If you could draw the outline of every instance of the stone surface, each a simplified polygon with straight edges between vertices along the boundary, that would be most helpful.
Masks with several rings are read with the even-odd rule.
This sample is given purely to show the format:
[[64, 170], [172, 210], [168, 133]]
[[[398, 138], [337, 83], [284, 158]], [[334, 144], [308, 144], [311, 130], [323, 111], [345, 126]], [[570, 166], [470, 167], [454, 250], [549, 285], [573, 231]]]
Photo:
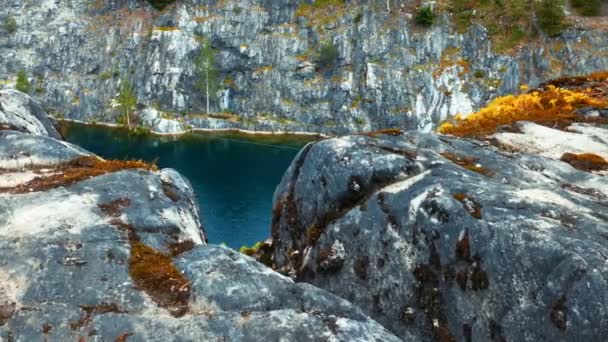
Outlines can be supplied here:
[[[17, 31], [9, 35], [0, 24], [0, 87], [12, 88], [19, 70], [24, 70], [30, 80], [33, 96], [55, 115], [85, 121], [114, 122], [120, 117], [116, 101], [121, 77], [129, 77], [134, 85], [140, 108], [153, 108], [164, 113], [166, 121], [145, 121], [152, 130], [171, 134], [177, 126], [205, 128], [238, 128], [273, 131], [281, 130], [326, 133], [343, 133], [393, 127], [429, 130], [449, 115], [477, 109], [496, 96], [517, 91], [520, 84], [535, 86], [542, 80], [566, 74], [582, 74], [608, 68], [608, 37], [602, 25], [586, 26], [577, 18], [572, 27], [556, 38], [543, 37], [507, 53], [496, 53], [486, 28], [474, 24], [463, 34], [455, 32], [450, 17], [438, 17], [434, 26], [428, 29], [415, 26], [412, 19], [417, 1], [399, 0], [402, 6], [387, 12], [383, 1], [349, 1], [341, 12], [321, 13], [323, 24], [318, 25], [295, 14], [303, 0], [260, 0], [230, 1], [183, 0], [161, 12], [153, 10], [145, 0], [73, 1], [42, 0], [36, 1], [6, 0], [0, 11], [0, 21], [13, 16], [17, 23]], [[209, 38], [217, 56], [219, 90], [211, 104], [213, 113], [231, 114], [229, 119], [196, 115], [205, 112], [205, 98], [195, 84], [194, 62], [202, 36]], [[331, 70], [322, 69], [317, 55], [326, 42], [332, 42], [337, 50], [337, 58]]]
[[[274, 250], [272, 260], [276, 269], [298, 280], [320, 287], [351, 301], [391, 331], [405, 339], [475, 341], [600, 341], [608, 334], [608, 267], [608, 179], [601, 175], [578, 170], [559, 160], [559, 154], [565, 152], [579, 153], [597, 145], [606, 148], [605, 141], [591, 136], [605, 137], [606, 127], [576, 124], [568, 129], [579, 133], [568, 133], [529, 124], [521, 124], [528, 128], [511, 135], [521, 141], [535, 140], [540, 144], [562, 137], [560, 145], [538, 152], [535, 145], [520, 152], [502, 149], [486, 142], [412, 131], [398, 135], [346, 136], [310, 144], [296, 157], [275, 193], [272, 234]], [[328, 269], [328, 260], [335, 260], [337, 243], [343, 246], [342, 261]]]
[[[227, 248], [207, 245], [204, 230], [200, 223], [193, 191], [187, 180], [173, 169], [153, 170], [127, 168], [95, 176], [87, 176], [77, 181], [44, 188], [41, 180], [59, 176], [66, 178], [79, 176], [73, 172], [92, 172], [91, 168], [106, 163], [77, 147], [49, 137], [54, 133], [42, 131], [43, 124], [32, 113], [20, 112], [19, 117], [4, 122], [13, 126], [27, 121], [27, 130], [40, 135], [8, 130], [0, 131], [0, 341], [188, 341], [192, 340], [261, 341], [401, 341], [346, 300], [307, 284], [298, 284], [248, 257]], [[27, 163], [15, 161], [14, 156], [27, 156]]]

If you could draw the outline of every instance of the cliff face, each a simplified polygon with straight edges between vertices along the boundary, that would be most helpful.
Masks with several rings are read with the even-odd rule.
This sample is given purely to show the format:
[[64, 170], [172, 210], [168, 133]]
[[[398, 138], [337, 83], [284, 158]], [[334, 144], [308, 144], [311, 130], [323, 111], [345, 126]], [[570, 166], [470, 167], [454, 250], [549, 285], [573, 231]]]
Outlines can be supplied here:
[[[302, 1], [290, 0], [205, 1], [181, 0], [159, 13], [144, 0], [72, 1], [42, 0], [36, 3], [17, 0], [8, 0], [0, 10], [0, 18], [14, 17], [18, 26], [15, 33], [4, 32], [0, 38], [0, 76], [3, 86], [10, 87], [18, 71], [24, 69], [32, 84], [32, 93], [48, 110], [71, 119], [112, 122], [117, 120], [116, 98], [121, 77], [132, 79], [138, 97], [140, 122], [159, 131], [178, 132], [190, 127], [216, 128], [233, 127], [261, 130], [313, 131], [327, 133], [340, 133], [392, 127], [429, 129], [451, 114], [472, 111], [498, 94], [515, 92], [521, 83], [535, 85], [541, 79], [608, 68], [608, 36], [603, 28], [575, 25], [556, 38], [538, 37], [524, 47], [500, 54], [495, 52], [486, 28], [474, 25], [462, 34], [455, 31], [448, 15], [440, 15], [431, 29], [413, 25], [412, 15], [415, 2], [402, 1], [403, 5], [388, 12], [380, 2], [365, 4], [350, 3], [302, 15]], [[195, 85], [194, 61], [203, 37], [208, 38], [216, 51], [219, 90], [212, 104], [213, 112], [221, 114], [210, 117], [205, 115], [204, 97]], [[328, 62], [317, 57], [323, 46], [335, 46], [336, 59]]]
[[207, 245], [190, 185], [179, 173], [170, 169], [159, 170], [147, 163], [103, 160], [76, 146], [54, 138], [58, 135], [38, 105], [23, 93], [1, 91], [0, 96], [0, 266], [0, 341], [126, 341], [217, 340], [240, 341], [281, 340], [400, 341], [347, 301], [306, 284], [298, 284], [245, 256], [227, 248]]

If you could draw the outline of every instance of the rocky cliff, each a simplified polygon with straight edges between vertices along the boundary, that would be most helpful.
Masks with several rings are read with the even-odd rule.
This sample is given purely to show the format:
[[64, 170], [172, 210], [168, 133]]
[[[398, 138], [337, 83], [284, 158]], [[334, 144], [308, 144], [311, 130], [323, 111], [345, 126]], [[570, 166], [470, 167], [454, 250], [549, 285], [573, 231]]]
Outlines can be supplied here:
[[[441, 128], [454, 135], [392, 131], [328, 139], [305, 147], [295, 159], [275, 193], [272, 238], [264, 247], [262, 260], [294, 278], [326, 289], [360, 306], [366, 313], [406, 340], [445, 341], [601, 341], [608, 335], [608, 270], [606, 266], [608, 255], [608, 76], [557, 80], [527, 94], [496, 100], [485, 110]], [[529, 121], [517, 121], [521, 115]]]
[[[116, 101], [121, 78], [130, 78], [136, 92], [139, 112], [135, 121], [160, 132], [180, 132], [191, 127], [208, 128], [236, 127], [257, 130], [311, 131], [325, 133], [343, 133], [393, 127], [429, 130], [450, 115], [476, 110], [497, 95], [516, 91], [520, 84], [537, 85], [540, 80], [567, 74], [583, 73], [608, 67], [608, 38], [602, 18], [593, 21], [572, 17], [572, 25], [559, 36], [550, 38], [540, 32], [511, 45], [504, 44], [519, 38], [517, 26], [510, 36], [495, 39], [497, 27], [512, 25], [503, 10], [487, 14], [482, 24], [474, 20], [469, 27], [458, 27], [459, 18], [444, 9], [446, 1], [435, 1], [437, 18], [430, 28], [415, 25], [413, 17], [420, 1], [319, 1], [314, 6], [299, 0], [271, 0], [223, 1], [178, 0], [160, 12], [143, 0], [73, 1], [42, 0], [38, 1], [6, 0], [0, 11], [0, 21], [14, 20], [14, 25], [1, 25], [0, 46], [0, 85], [11, 88], [19, 71], [23, 70], [31, 85], [30, 92], [49, 111], [73, 120], [114, 122], [120, 119]], [[213, 115], [206, 115], [203, 92], [196, 87], [195, 61], [202, 41], [207, 39], [216, 51], [217, 93], [211, 104]]]
[[205, 234], [200, 224], [192, 190], [187, 180], [172, 169], [157, 170], [155, 166], [141, 162], [104, 160], [78, 147], [58, 139], [58, 133], [44, 113], [28, 96], [14, 91], [1, 91], [0, 100], [0, 341], [181, 341], [190, 340], [213, 341], [372, 341], [400, 341], [347, 301], [307, 284], [298, 284], [245, 256], [227, 248], [205, 244]]

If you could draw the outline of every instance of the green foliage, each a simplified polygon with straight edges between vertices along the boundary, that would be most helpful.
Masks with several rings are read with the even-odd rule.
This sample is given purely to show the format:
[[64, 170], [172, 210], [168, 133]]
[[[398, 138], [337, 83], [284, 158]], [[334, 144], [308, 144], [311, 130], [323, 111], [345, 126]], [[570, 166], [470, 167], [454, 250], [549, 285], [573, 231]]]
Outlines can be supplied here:
[[211, 100], [215, 99], [215, 95], [219, 87], [215, 56], [216, 52], [211, 46], [210, 41], [203, 37], [200, 40], [200, 49], [195, 59], [194, 69], [197, 76], [197, 79], [195, 84], [196, 88], [202, 92], [207, 102], [207, 115], [210, 111], [209, 104]]
[[541, 29], [549, 36], [557, 36], [566, 26], [565, 22], [564, 7], [563, 1], [559, 0], [542, 0], [536, 4], [536, 12]]
[[120, 108], [126, 119], [125, 121], [129, 124], [130, 122], [130, 113], [134, 108], [137, 103], [137, 98], [134, 92], [133, 87], [130, 81], [125, 77], [121, 81], [120, 88], [117, 100], [120, 106]]
[[12, 34], [16, 32], [18, 27], [17, 28], [17, 23], [15, 19], [12, 17], [7, 17], [5, 20], [4, 27], [5, 25], [5, 30], [10, 34]]
[[26, 74], [25, 70], [20, 70], [17, 75], [16, 85], [16, 89], [20, 91], [25, 93], [29, 93], [30, 89], [31, 86]]
[[427, 27], [433, 25], [435, 19], [435, 15], [431, 7], [429, 6], [425, 6], [418, 9], [415, 18], [415, 22], [419, 25]]
[[105, 81], [113, 77], [114, 76], [112, 72], [108, 71], [101, 73], [99, 76], [100, 79]]
[[148, 1], [155, 9], [159, 10], [163, 10], [165, 7], [174, 2], [174, 0], [148, 0]]
[[325, 68], [330, 69], [335, 65], [338, 55], [338, 50], [336, 46], [331, 42], [327, 42], [320, 47], [319, 54], [319, 64], [321, 68]]
[[599, 16], [601, 12], [602, 5], [601, 0], [572, 0], [572, 5], [581, 15], [588, 16]]
[[257, 242], [251, 247], [243, 246], [239, 248], [239, 252], [247, 255], [251, 256], [258, 252], [262, 246], [262, 242]]

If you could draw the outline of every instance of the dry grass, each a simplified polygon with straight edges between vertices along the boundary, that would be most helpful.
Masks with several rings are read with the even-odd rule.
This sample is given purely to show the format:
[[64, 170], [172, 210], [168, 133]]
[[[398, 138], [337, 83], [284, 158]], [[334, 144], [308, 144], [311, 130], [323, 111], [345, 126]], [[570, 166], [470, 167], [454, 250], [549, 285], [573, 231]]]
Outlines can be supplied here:
[[608, 161], [602, 157], [598, 155], [590, 153], [578, 154], [569, 153], [565, 153], [561, 158], [561, 160], [569, 164], [575, 168], [586, 172], [601, 171], [608, 170]]
[[102, 175], [128, 169], [142, 169], [156, 171], [157, 167], [156, 165], [134, 160], [129, 161], [115, 160], [104, 160], [100, 158], [92, 156], [83, 156], [70, 161], [56, 166], [52, 168], [48, 175], [44, 175], [36, 178], [26, 183], [21, 184], [14, 188], [3, 191], [17, 194], [38, 191], [44, 191], [62, 186], [68, 186], [81, 181]]
[[441, 155], [455, 164], [459, 165], [459, 166], [474, 172], [481, 174], [485, 176], [490, 177], [495, 174], [494, 172], [485, 168], [478, 164], [478, 159], [465, 156], [461, 156], [450, 152], [442, 152]]
[[528, 121], [549, 126], [564, 128], [575, 122], [582, 122], [597, 121], [597, 119], [583, 117], [577, 114], [576, 109], [584, 107], [608, 108], [608, 72], [599, 72], [587, 76], [579, 77], [562, 78], [542, 84], [538, 89], [524, 94], [503, 96], [492, 101], [489, 105], [477, 112], [465, 117], [457, 115], [451, 120], [440, 125], [439, 132], [461, 137], [482, 137], [493, 134], [502, 126], [508, 126], [518, 121]]

